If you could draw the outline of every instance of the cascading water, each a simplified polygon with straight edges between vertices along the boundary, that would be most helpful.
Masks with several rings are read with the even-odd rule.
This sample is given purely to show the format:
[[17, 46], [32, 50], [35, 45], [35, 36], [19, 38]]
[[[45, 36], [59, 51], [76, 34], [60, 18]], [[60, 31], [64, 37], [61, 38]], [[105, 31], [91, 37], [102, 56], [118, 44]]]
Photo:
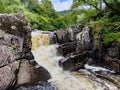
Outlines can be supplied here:
[[[72, 72], [72, 73], [67, 71], [63, 71], [62, 68], [59, 67], [58, 62], [61, 59], [65, 57], [59, 56], [57, 54], [57, 45], [49, 45], [50, 41], [49, 43], [50, 39], [49, 34], [43, 34], [39, 32], [40, 33], [36, 32], [33, 32], [32, 35], [32, 52], [34, 56], [37, 63], [47, 69], [48, 71], [51, 75], [51, 79], [49, 81], [51, 82], [58, 87], [58, 90], [120, 90], [115, 85], [109, 82], [102, 80], [101, 80], [93, 75], [92, 73], [86, 70], [82, 70], [78, 73], [79, 72]], [[82, 72], [84, 73], [81, 73]]]

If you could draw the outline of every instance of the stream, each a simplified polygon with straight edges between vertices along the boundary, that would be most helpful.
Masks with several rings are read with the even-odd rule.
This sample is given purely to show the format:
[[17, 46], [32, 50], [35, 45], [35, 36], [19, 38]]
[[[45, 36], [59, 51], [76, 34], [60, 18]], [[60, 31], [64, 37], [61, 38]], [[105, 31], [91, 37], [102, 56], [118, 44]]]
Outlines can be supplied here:
[[58, 61], [63, 58], [65, 57], [59, 55], [57, 51], [58, 44], [49, 44], [50, 42], [50, 38], [49, 34], [43, 34], [40, 32], [32, 32], [32, 52], [35, 58], [35, 60], [38, 64], [46, 69], [47, 69], [51, 76], [51, 79], [46, 82], [41, 82], [37, 85], [33, 87], [28, 88], [24, 88], [24, 90], [120, 90], [120, 80], [119, 75], [114, 75], [114, 71], [111, 71], [104, 68], [98, 67], [90, 66], [86, 64], [85, 67], [87, 69], [81, 69], [77, 72], [73, 72], [65, 71], [60, 67], [59, 68]]

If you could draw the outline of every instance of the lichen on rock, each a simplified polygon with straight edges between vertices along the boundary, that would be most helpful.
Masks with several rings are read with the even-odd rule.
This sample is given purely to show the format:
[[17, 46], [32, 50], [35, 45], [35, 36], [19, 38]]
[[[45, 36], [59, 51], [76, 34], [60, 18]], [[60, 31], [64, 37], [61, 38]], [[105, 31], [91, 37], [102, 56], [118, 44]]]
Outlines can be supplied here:
[[[31, 52], [31, 32], [32, 30], [28, 23], [25, 19], [24, 15], [20, 13], [16, 14], [0, 14], [0, 47], [0, 90], [12, 89], [12, 90], [17, 86], [15, 85], [19, 86], [24, 84], [28, 84], [32, 82], [29, 80], [33, 80], [34, 77], [35, 76], [38, 76], [34, 79], [39, 79], [33, 81], [32, 84], [34, 84], [38, 82], [38, 81], [39, 80], [41, 80], [43, 79], [38, 77], [41, 73], [42, 73], [40, 68], [38, 68], [37, 73], [34, 73], [35, 67], [37, 65], [30, 65], [26, 59], [29, 60], [34, 59], [34, 58]], [[27, 72], [27, 77], [30, 77], [27, 81], [28, 82], [24, 83], [25, 81], [24, 81], [26, 77], [25, 78], [23, 74], [23, 81], [20, 81], [21, 78], [19, 77], [22, 73], [23, 72], [26, 72], [27, 69], [29, 72], [28, 74]], [[27, 64], [23, 64], [26, 63], [27, 61]], [[28, 68], [23, 68], [26, 67]], [[22, 69], [22, 72], [20, 72], [21, 71]], [[33, 76], [31, 76], [32, 74]], [[19, 80], [19, 84], [18, 82]]]

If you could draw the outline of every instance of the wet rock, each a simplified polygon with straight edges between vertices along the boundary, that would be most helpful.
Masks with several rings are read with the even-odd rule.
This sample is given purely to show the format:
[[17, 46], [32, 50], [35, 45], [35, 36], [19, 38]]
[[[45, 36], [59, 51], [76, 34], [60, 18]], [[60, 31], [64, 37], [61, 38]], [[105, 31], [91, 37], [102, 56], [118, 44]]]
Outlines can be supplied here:
[[74, 52], [76, 53], [70, 53], [72, 54], [68, 56], [59, 61], [59, 66], [60, 66], [65, 70], [74, 71], [78, 70], [82, 68], [84, 68], [84, 66], [87, 62], [89, 60], [90, 54], [89, 52], [82, 52], [84, 53], [78, 52]]
[[57, 42], [57, 38], [55, 34], [55, 32], [51, 31], [43, 31], [36, 29], [35, 29], [33, 33], [36, 33], [37, 31], [38, 35], [48, 35], [49, 36], [48, 40], [49, 38], [49, 44], [56, 44]]
[[53, 82], [39, 82], [37, 85], [29, 87], [26, 87], [22, 86], [16, 90], [58, 90], [58, 88], [53, 84], [51, 83]]
[[50, 35], [50, 44], [56, 44], [57, 42], [57, 38], [55, 34], [55, 32], [51, 32]]
[[60, 55], [66, 56], [68, 54], [76, 51], [77, 44], [75, 40], [74, 42], [66, 43], [58, 46], [58, 51]]
[[22, 58], [23, 59], [29, 60], [33, 60], [34, 58], [33, 54], [31, 53], [33, 52], [28, 52], [30, 53], [26, 53]]
[[[93, 64], [93, 51], [92, 53], [93, 47], [93, 40], [92, 33], [90, 28], [86, 26], [87, 27], [83, 27], [77, 26], [79, 27], [74, 27], [70, 28], [66, 31], [59, 31], [56, 33], [58, 34], [57, 37], [59, 34], [60, 33], [60, 37], [59, 35], [58, 40], [60, 44], [58, 48], [58, 52], [62, 55], [66, 57], [65, 58], [59, 61], [59, 65], [65, 70], [73, 71], [80, 70], [78, 69], [83, 68], [86, 63], [91, 64]], [[59, 32], [63, 32], [61, 33]]]
[[59, 31], [55, 31], [57, 32], [55, 33], [57, 38], [57, 42], [61, 44], [64, 43], [70, 42], [69, 34], [67, 30], [57, 30]]
[[28, 61], [24, 60], [21, 62], [21, 66], [20, 66], [17, 80], [17, 84], [16, 87], [23, 85], [25, 86], [29, 86], [37, 84], [39, 81], [46, 81], [51, 78], [51, 77], [47, 70], [42, 67], [36, 65], [38, 64], [34, 61], [30, 64]]
[[51, 30], [47, 31], [38, 31], [43, 34], [48, 34], [50, 37], [50, 42], [48, 43], [52, 44], [56, 44], [57, 42], [57, 38], [54, 31]]
[[[31, 57], [28, 58], [28, 54], [29, 53], [31, 53], [31, 29], [29, 25], [25, 19], [24, 15], [19, 13], [20, 14], [0, 14], [0, 48], [1, 46], [0, 51], [0, 90], [12, 89], [15, 85], [16, 83], [19, 70], [20, 66], [20, 62], [24, 55], [25, 56], [27, 57], [26, 59], [30, 59]], [[31, 56], [30, 54], [29, 56]]]

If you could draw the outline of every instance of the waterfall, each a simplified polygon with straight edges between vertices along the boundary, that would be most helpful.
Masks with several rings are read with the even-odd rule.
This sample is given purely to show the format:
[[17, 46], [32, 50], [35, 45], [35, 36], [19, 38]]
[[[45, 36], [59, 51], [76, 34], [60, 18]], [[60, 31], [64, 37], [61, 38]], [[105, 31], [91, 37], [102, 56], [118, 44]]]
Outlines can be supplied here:
[[[63, 58], [65, 57], [63, 57], [58, 55], [57, 50], [58, 45], [49, 45], [50, 41], [50, 35], [48, 34], [43, 34], [39, 32], [33, 32], [32, 35], [32, 52], [34, 56], [37, 63], [47, 69], [48, 71], [51, 75], [51, 79], [49, 81], [56, 85], [57, 86], [59, 90], [119, 90], [115, 86], [109, 83], [109, 84], [106, 82], [102, 82], [102, 80], [94, 81], [91, 80], [93, 79], [90, 79], [89, 75], [91, 75], [91, 73], [86, 71], [87, 70], [83, 70], [81, 71], [85, 73], [83, 74], [75, 72], [71, 72], [73, 73], [67, 71], [63, 71], [63, 70], [60, 66], [59, 68], [58, 61]], [[104, 89], [107, 87], [109, 89]], [[102, 84], [100, 83], [101, 81], [102, 83]], [[86, 73], [88, 74], [85, 74]]]

